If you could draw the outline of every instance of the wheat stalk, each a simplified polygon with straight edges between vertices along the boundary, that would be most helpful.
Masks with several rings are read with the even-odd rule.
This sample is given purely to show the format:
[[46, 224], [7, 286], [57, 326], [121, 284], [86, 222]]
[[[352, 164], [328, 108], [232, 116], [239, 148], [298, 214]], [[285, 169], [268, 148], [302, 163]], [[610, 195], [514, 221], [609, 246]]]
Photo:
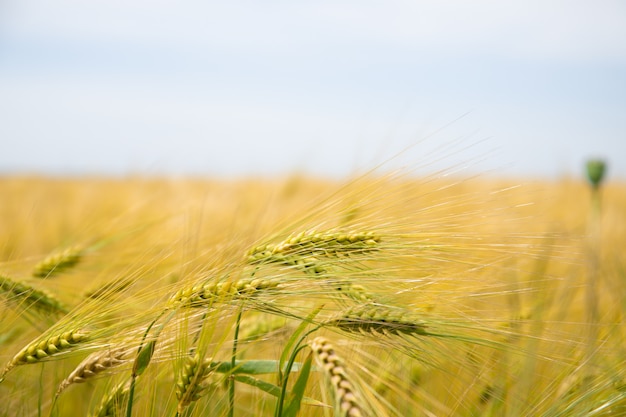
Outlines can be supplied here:
[[90, 355], [82, 362], [75, 369], [58, 387], [57, 396], [70, 385], [74, 383], [81, 383], [98, 375], [114, 367], [126, 362], [125, 358], [129, 352], [127, 348], [118, 348], [95, 352]]
[[25, 311], [29, 312], [31, 308], [45, 314], [66, 314], [68, 309], [58, 300], [54, 297], [46, 292], [29, 285], [16, 281], [4, 275], [0, 275], [0, 290], [8, 300], [22, 307]]
[[54, 253], [44, 259], [35, 266], [32, 273], [34, 277], [47, 278], [71, 268], [77, 264], [82, 258], [84, 251], [82, 247], [70, 247], [60, 252]]
[[309, 344], [320, 367], [322, 368], [329, 379], [333, 388], [338, 411], [335, 415], [343, 417], [361, 417], [366, 415], [360, 402], [353, 385], [348, 377], [343, 361], [336, 353], [331, 343], [325, 337], [317, 337]]

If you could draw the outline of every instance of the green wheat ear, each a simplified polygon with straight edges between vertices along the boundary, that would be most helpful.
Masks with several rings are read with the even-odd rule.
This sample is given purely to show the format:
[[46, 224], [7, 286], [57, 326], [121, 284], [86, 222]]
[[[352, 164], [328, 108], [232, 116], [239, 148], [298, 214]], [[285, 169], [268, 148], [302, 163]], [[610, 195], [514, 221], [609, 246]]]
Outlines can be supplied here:
[[70, 269], [79, 263], [84, 253], [84, 248], [80, 247], [70, 247], [62, 251], [53, 253], [34, 266], [32, 273], [34, 277], [43, 278], [47, 278], [64, 271]]
[[60, 315], [68, 313], [67, 307], [53, 296], [45, 291], [25, 283], [17, 281], [0, 273], [0, 294], [8, 301], [20, 309], [29, 312], [31, 307], [34, 310], [45, 315]]
[[177, 409], [179, 414], [183, 414], [184, 410], [192, 403], [198, 400], [205, 392], [208, 386], [206, 380], [209, 376], [212, 370], [210, 359], [203, 359], [197, 354], [194, 356], [186, 358], [176, 384], [176, 396], [179, 401]]
[[81, 329], [74, 329], [52, 336], [47, 336], [37, 339], [26, 346], [8, 362], [0, 376], [0, 381], [2, 381], [8, 372], [16, 366], [21, 365], [38, 363], [51, 357], [69, 351], [76, 346], [88, 340], [89, 336], [88, 332]]

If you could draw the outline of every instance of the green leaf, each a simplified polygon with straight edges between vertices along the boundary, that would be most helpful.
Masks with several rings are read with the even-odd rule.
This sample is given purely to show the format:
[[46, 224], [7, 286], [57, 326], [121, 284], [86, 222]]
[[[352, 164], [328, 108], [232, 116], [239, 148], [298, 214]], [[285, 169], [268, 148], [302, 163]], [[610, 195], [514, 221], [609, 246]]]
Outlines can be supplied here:
[[279, 360], [280, 378], [278, 379], [282, 380], [282, 374], [284, 367], [285, 362], [290, 355], [293, 347], [299, 341], [302, 334], [310, 323], [312, 323], [313, 318], [322, 310], [323, 306], [324, 305], [320, 305], [309, 314], [299, 325], [294, 332], [290, 337], [286, 344]]
[[142, 346], [137, 354], [133, 367], [133, 374], [137, 376], [141, 375], [145, 370], [149, 364], [153, 355], [155, 348], [157, 338], [167, 322], [175, 315], [175, 311], [170, 311], [163, 324], [153, 326], [156, 322], [167, 310], [161, 313], [151, 324], [146, 331], [145, 337], [152, 328], [153, 330], [153, 334], [152, 339]]
[[[246, 384], [259, 389], [273, 396], [278, 398], [280, 395], [281, 387], [266, 381], [261, 380], [247, 375], [237, 375], [233, 378], [238, 382]], [[307, 397], [303, 397], [302, 403], [306, 405], [317, 406], [322, 407], [331, 408], [333, 407], [320, 401], [312, 398]]]
[[303, 365], [299, 376], [294, 386], [290, 396], [289, 402], [283, 416], [286, 417], [296, 417], [299, 411], [310, 373], [312, 360], [312, 353], [309, 354]]
[[250, 376], [244, 375], [238, 375], [234, 377], [236, 381], [252, 386], [261, 390], [275, 397], [279, 397], [281, 388], [271, 383]]
[[133, 374], [137, 376], [141, 375], [145, 370], [149, 364], [153, 355], [156, 343], [156, 339], [152, 339], [144, 345], [138, 353], [133, 366]]
[[[275, 360], [250, 360], [246, 361], [236, 361], [234, 370], [230, 362], [212, 362], [211, 365], [215, 372], [227, 374], [241, 374], [256, 375], [277, 373], [279, 369], [279, 362]], [[292, 371], [294, 372], [300, 370], [300, 364], [295, 362]]]

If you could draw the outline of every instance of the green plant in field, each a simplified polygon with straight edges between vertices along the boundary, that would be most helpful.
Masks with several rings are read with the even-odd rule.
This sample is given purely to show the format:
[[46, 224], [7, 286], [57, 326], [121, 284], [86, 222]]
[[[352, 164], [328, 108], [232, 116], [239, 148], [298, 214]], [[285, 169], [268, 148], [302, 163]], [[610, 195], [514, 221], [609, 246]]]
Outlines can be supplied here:
[[593, 188], [599, 188], [603, 180], [605, 173], [606, 169], [606, 165], [605, 161], [598, 159], [592, 159], [587, 161], [586, 168], [587, 173], [587, 177]]
[[591, 211], [588, 223], [588, 250], [587, 259], [588, 265], [586, 292], [586, 303], [588, 327], [587, 332], [587, 350], [586, 355], [587, 369], [583, 378], [585, 389], [589, 389], [589, 383], [590, 379], [595, 372], [596, 362], [595, 355], [598, 344], [598, 334], [597, 327], [599, 319], [598, 295], [598, 291], [600, 276], [601, 216], [601, 187], [606, 171], [606, 164], [603, 160], [595, 159], [587, 160], [586, 169], [587, 178], [591, 186]]

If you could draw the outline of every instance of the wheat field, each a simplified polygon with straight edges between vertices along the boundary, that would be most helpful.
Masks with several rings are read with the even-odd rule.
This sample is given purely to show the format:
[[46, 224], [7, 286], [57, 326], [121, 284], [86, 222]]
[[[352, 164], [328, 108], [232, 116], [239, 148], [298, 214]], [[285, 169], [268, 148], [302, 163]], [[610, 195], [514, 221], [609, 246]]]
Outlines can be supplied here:
[[551, 182], [374, 172], [345, 181], [315, 179], [295, 175], [283, 178], [223, 180], [128, 177], [123, 179], [15, 177], [0, 177], [0, 416], [599, 416], [626, 416], [626, 255], [626, 183], [610, 182], [595, 190], [583, 179], [566, 178]]

